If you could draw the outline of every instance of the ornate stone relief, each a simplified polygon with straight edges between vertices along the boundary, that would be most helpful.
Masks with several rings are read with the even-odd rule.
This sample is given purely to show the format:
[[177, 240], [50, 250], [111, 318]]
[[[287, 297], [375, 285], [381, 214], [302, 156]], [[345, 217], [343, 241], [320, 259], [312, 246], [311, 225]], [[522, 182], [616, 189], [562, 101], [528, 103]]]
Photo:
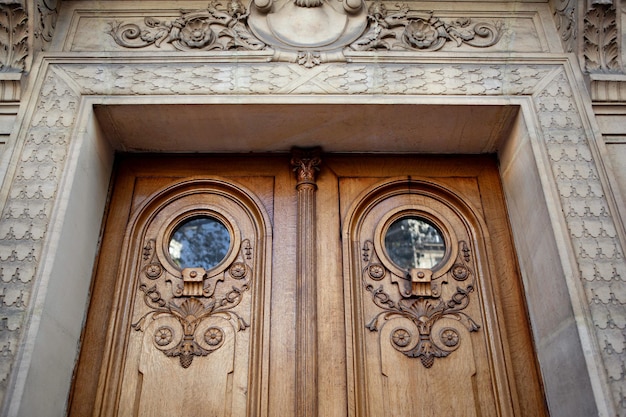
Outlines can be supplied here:
[[252, 2], [248, 11], [239, 1], [234, 0], [224, 8], [212, 3], [204, 10], [181, 10], [181, 18], [164, 22], [154, 18], [145, 18], [143, 28], [136, 24], [115, 22], [111, 24], [110, 34], [118, 45], [129, 48], [140, 48], [152, 45], [160, 47], [166, 42], [179, 50], [245, 50], [249, 51], [274, 50], [274, 61], [295, 62], [308, 68], [327, 62], [345, 61], [344, 49], [363, 51], [384, 49], [402, 51], [433, 51], [441, 49], [448, 41], [452, 41], [458, 46], [465, 44], [476, 47], [488, 47], [496, 44], [503, 33], [500, 23], [473, 23], [467, 17], [446, 22], [430, 13], [411, 12], [407, 5], [400, 5], [398, 10], [389, 10], [381, 1], [373, 2], [367, 11], [364, 0], [333, 0], [326, 2], [311, 0], [259, 0]]
[[[457, 320], [471, 332], [479, 331], [480, 326], [463, 311], [470, 303], [470, 293], [474, 291], [474, 275], [471, 263], [471, 252], [465, 241], [459, 242], [458, 257], [448, 271], [440, 271], [435, 275], [429, 270], [421, 270], [412, 276], [397, 276], [383, 265], [372, 241], [366, 241], [362, 247], [363, 267], [363, 284], [366, 290], [371, 293], [372, 301], [382, 310], [365, 326], [371, 331], [379, 331], [383, 326], [392, 325], [394, 318], [407, 318], [413, 327], [401, 326], [392, 330], [390, 343], [394, 348], [408, 357], [420, 359], [425, 368], [429, 368], [433, 365], [435, 358], [445, 358], [458, 348], [461, 342], [461, 336], [457, 329], [450, 327], [443, 328], [436, 334], [432, 333], [433, 326], [441, 319], [446, 318]], [[384, 280], [388, 280], [396, 284], [400, 298], [389, 295], [379, 283]], [[449, 283], [456, 286], [456, 291], [447, 299], [442, 298], [441, 286]], [[419, 288], [423, 282], [427, 285], [426, 291]]]
[[[571, 88], [564, 73], [560, 72], [554, 75], [547, 87], [535, 95], [535, 102], [538, 107], [541, 126], [544, 131], [544, 141], [550, 160], [570, 234], [572, 245], [576, 251], [578, 266], [598, 341], [614, 399], [620, 399], [626, 391], [626, 381], [621, 370], [626, 362], [626, 324], [622, 318], [626, 303], [626, 265], [616, 226], [609, 212], [607, 197], [604, 193], [599, 172], [594, 162], [593, 151], [584, 134], [584, 129]], [[617, 404], [620, 416], [626, 415], [626, 403], [620, 400]]]
[[487, 47], [495, 45], [499, 40], [502, 34], [502, 27], [499, 22], [492, 24], [483, 22], [474, 24], [469, 18], [460, 18], [448, 23], [433, 15], [433, 12], [425, 13], [411, 12], [407, 5], [400, 5], [398, 10], [388, 10], [383, 2], [375, 2], [369, 8], [368, 17], [370, 21], [367, 33], [350, 45], [351, 49], [361, 51], [381, 49], [394, 50], [433, 51], [441, 49], [448, 41], [452, 41], [458, 46], [464, 43], [476, 47]]
[[47, 50], [47, 44], [52, 41], [58, 15], [59, 6], [61, 0], [37, 0], [36, 5], [38, 13], [38, 17], [36, 27], [34, 34], [35, 37], [38, 41], [39, 45], [38, 49], [43, 50]]
[[28, 23], [28, 16], [24, 7], [20, 5], [3, 5], [0, 9], [0, 71], [9, 72], [22, 72], [26, 70], [26, 60], [29, 54]]
[[[181, 326], [159, 325], [154, 332], [154, 347], [169, 357], [178, 357], [183, 368], [189, 368], [195, 356], [206, 356], [221, 347], [225, 336], [224, 330], [216, 325], [203, 325], [211, 316], [217, 316], [231, 321], [234, 328], [240, 332], [250, 326], [243, 317], [234, 310], [241, 301], [245, 293], [250, 287], [252, 272], [248, 263], [252, 258], [252, 251], [249, 240], [243, 240], [237, 259], [222, 272], [212, 275], [201, 268], [186, 268], [182, 270], [182, 277], [174, 277], [164, 268], [155, 248], [155, 239], [150, 239], [145, 245], [143, 253], [143, 263], [139, 275], [139, 289], [143, 296], [143, 301], [150, 310], [131, 325], [134, 330], [145, 332], [153, 321], [164, 318], [174, 318]], [[162, 296], [162, 290], [167, 282], [171, 283], [171, 296]], [[200, 327], [202, 334], [196, 334]]]
[[609, 4], [597, 4], [586, 13], [584, 21], [584, 49], [583, 53], [585, 62], [585, 70], [589, 72], [617, 72], [621, 71], [619, 59], [619, 46], [618, 42], [619, 34], [616, 18], [616, 12], [615, 7]]
[[32, 303], [33, 283], [41, 256], [52, 211], [68, 150], [70, 133], [67, 129], [73, 125], [79, 98], [78, 94], [53, 73], [48, 73], [45, 82], [45, 93], [39, 98], [28, 133], [24, 140], [19, 161], [19, 169], [15, 172], [12, 184], [0, 218], [0, 280], [2, 299], [2, 313], [3, 319], [0, 323], [0, 349], [3, 353], [0, 357], [0, 396], [4, 396], [24, 325], [25, 315]]
[[574, 52], [577, 48], [576, 44], [578, 31], [576, 15], [576, 8], [577, 0], [552, 0], [554, 19], [566, 52]]
[[32, 305], [31, 295], [70, 142], [70, 138], [82, 95], [133, 95], [328, 94], [466, 95], [481, 96], [529, 96], [537, 109], [542, 131], [539, 141], [545, 148], [564, 212], [564, 221], [569, 230], [571, 245], [575, 249], [582, 286], [585, 292], [608, 381], [621, 416], [626, 416], [626, 401], [620, 401], [626, 393], [626, 325], [622, 317], [626, 300], [626, 264], [607, 196], [603, 192], [601, 174], [594, 158], [593, 141], [581, 118], [576, 96], [565, 69], [557, 63], [543, 64], [518, 62], [462, 63], [454, 62], [426, 63], [416, 59], [410, 63], [380, 63], [329, 64], [315, 74], [296, 64], [249, 63], [236, 65], [216, 63], [176, 63], [155, 65], [150, 63], [70, 64], [54, 64], [49, 67], [31, 119], [23, 135], [23, 146], [18, 152], [19, 169], [13, 172], [0, 224], [0, 291], [4, 318], [0, 323], [0, 393], [4, 394], [28, 310]]
[[144, 20], [145, 28], [141, 28], [137, 25], [131, 24], [112, 23], [110, 34], [119, 45], [130, 48], [141, 48], [153, 44], [159, 48], [163, 42], [167, 42], [179, 50], [261, 50], [267, 46], [255, 37], [249, 30], [245, 23], [248, 16], [243, 5], [239, 1], [235, 0], [228, 4], [227, 9], [221, 12], [213, 2], [204, 10], [181, 10], [181, 17], [171, 22], [163, 22], [154, 18], [148, 18]]

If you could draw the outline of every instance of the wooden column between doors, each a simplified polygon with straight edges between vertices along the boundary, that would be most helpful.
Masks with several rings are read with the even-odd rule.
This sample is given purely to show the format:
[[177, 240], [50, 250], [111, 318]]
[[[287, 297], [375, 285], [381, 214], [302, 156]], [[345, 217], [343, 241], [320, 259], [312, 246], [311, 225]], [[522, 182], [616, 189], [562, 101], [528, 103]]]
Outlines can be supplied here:
[[316, 223], [315, 208], [316, 202], [315, 195], [317, 188], [315, 178], [321, 162], [319, 149], [293, 149], [291, 163], [296, 174], [297, 182], [296, 188], [298, 198], [297, 257], [296, 332], [296, 409], [301, 417], [317, 417], [317, 306], [316, 287], [317, 283], [316, 270]]

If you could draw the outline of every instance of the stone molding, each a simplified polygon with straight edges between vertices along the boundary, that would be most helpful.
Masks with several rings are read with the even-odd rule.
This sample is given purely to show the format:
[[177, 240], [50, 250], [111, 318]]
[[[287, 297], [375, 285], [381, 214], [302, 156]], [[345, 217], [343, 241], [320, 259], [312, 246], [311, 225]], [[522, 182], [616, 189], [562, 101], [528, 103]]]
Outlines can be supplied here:
[[[104, 65], [100, 60], [51, 58], [43, 63], [39, 96], [32, 96], [32, 113], [19, 137], [13, 157], [13, 171], [8, 172], [2, 193], [7, 198], [0, 214], [0, 277], [3, 318], [0, 322], [0, 390], [4, 395], [16, 380], [21, 380], [17, 347], [33, 342], [25, 338], [32, 308], [37, 308], [33, 295], [38, 283], [50, 226], [71, 142], [72, 128], [77, 120], [82, 96], [221, 95], [257, 96], [330, 94], [346, 96], [357, 95], [457, 95], [481, 97], [527, 97], [537, 109], [544, 150], [552, 170], [552, 182], [558, 193], [563, 214], [560, 220], [566, 225], [578, 273], [577, 277], [593, 329], [588, 329], [579, 323], [579, 332], [593, 332], [587, 358], [589, 368], [594, 369], [594, 360], [600, 360], [605, 368], [594, 377], [611, 389], [594, 393], [599, 403], [610, 409], [619, 407], [619, 415], [626, 416], [626, 325], [622, 318], [626, 301], [626, 262], [624, 258], [623, 228], [607, 183], [595, 138], [582, 115], [584, 111], [568, 62], [562, 58], [541, 61], [541, 57], [519, 58], [514, 63], [507, 57], [476, 61], [467, 57], [413, 58], [401, 63], [385, 62], [366, 53], [354, 53], [352, 64], [322, 64], [312, 71], [299, 65], [270, 63], [239, 60], [237, 64], [198, 59], [159, 60], [118, 58]], [[602, 399], [610, 392], [615, 400]]]

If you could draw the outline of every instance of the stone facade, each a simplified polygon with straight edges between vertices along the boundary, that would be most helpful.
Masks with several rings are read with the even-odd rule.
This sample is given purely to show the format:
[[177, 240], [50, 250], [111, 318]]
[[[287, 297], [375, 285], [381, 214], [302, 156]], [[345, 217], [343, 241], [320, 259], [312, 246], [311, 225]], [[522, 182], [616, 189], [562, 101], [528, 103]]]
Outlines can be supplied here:
[[[503, 182], [548, 404], [553, 416], [626, 416], [626, 230], [626, 96], [625, 5], [615, 0], [500, 1], [379, 3], [324, 3], [343, 30], [330, 29], [313, 39], [277, 19], [271, 29], [263, 16], [268, 2], [255, 0], [251, 5], [159, 2], [23, 1], [1, 2], [0, 111], [0, 151], [0, 275], [1, 281], [0, 386], [4, 415], [60, 415], [64, 412], [72, 375], [115, 150], [145, 148], [141, 137], [130, 133], [131, 126], [118, 121], [122, 146], [112, 141], [93, 106], [145, 106], [149, 105], [258, 103], [267, 105], [314, 104], [405, 104], [442, 107], [452, 120], [459, 105], [515, 107], [519, 110], [514, 122], [486, 149], [499, 155]], [[366, 141], [349, 149], [339, 149], [329, 140], [325, 150], [407, 151]], [[409, 149], [413, 152], [455, 152], [434, 144]], [[234, 151], [233, 145], [216, 140], [205, 150]], [[263, 143], [258, 150], [287, 151], [281, 144]], [[194, 150], [169, 148], [155, 144], [148, 151]]]

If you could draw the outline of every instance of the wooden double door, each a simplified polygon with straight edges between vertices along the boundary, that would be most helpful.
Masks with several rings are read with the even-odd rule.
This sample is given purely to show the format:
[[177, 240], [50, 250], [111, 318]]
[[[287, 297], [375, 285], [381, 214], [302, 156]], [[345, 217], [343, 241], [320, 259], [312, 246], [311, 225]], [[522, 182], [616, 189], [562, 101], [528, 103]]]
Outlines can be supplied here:
[[238, 156], [120, 156], [93, 282], [92, 296], [69, 406], [73, 416], [444, 416], [538, 416], [547, 415], [524, 304], [523, 290], [516, 266], [495, 158], [489, 156], [465, 157], [337, 155], [303, 151], [288, 155]]

